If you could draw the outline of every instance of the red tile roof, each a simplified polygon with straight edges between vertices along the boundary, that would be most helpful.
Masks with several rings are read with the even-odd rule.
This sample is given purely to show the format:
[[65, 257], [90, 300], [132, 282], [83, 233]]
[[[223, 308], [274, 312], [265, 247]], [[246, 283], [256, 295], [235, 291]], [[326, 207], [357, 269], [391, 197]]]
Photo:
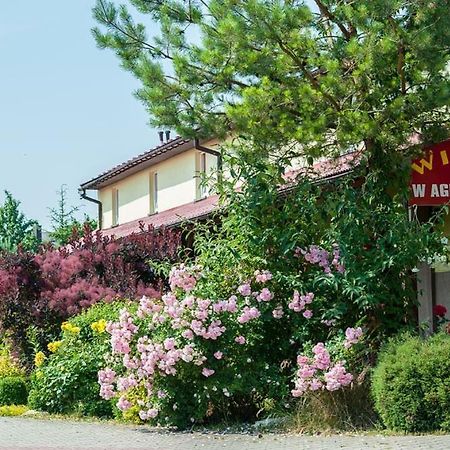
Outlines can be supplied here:
[[150, 225], [156, 228], [163, 226], [171, 226], [179, 224], [186, 220], [200, 219], [207, 216], [217, 209], [219, 199], [217, 195], [213, 195], [208, 198], [179, 206], [141, 219], [126, 223], [110, 229], [102, 230], [102, 235], [107, 236], [114, 236], [118, 238], [134, 233], [140, 232], [142, 224], [145, 228]]
[[347, 173], [351, 172], [361, 161], [361, 151], [355, 151], [335, 158], [331, 158], [317, 163], [313, 165], [288, 172], [285, 176], [287, 181], [295, 181], [295, 178], [300, 174], [305, 174], [318, 181], [345, 175]]

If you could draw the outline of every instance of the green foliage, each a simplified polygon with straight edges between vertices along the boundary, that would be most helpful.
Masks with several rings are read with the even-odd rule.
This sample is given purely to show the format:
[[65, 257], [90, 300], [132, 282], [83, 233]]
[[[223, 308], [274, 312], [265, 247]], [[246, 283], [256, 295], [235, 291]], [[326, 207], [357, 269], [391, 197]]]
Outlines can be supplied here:
[[119, 310], [124, 306], [124, 302], [108, 303], [99, 303], [63, 324], [63, 331], [61, 341], [57, 341], [57, 348], [55, 352], [49, 355], [44, 364], [35, 371], [32, 377], [32, 385], [29, 397], [29, 404], [31, 408], [45, 411], [52, 413], [73, 413], [90, 416], [108, 417], [112, 415], [112, 404], [99, 398], [99, 387], [97, 381], [97, 372], [104, 364], [103, 356], [109, 350], [109, 336], [104, 330], [104, 325], [98, 330], [92, 328], [93, 323], [117, 319]]
[[[317, 331], [313, 331], [313, 339], [321, 340], [327, 337], [319, 320], [332, 320], [344, 329], [357, 323], [364, 324], [370, 331], [372, 339], [398, 332], [398, 328], [412, 323], [416, 299], [414, 275], [411, 271], [417, 264], [435, 253], [444, 254], [445, 249], [438, 230], [442, 215], [438, 214], [425, 223], [409, 220], [404, 207], [404, 197], [400, 194], [389, 195], [391, 181], [374, 171], [362, 181], [355, 174], [329, 184], [319, 184], [298, 177], [295, 184], [284, 182], [280, 175], [284, 171], [281, 165], [245, 160], [245, 155], [227, 162], [232, 167], [234, 180], [245, 180], [238, 191], [234, 181], [225, 181], [220, 185], [222, 201], [227, 210], [219, 225], [215, 222], [198, 227], [195, 245], [198, 260], [207, 275], [203, 283], [204, 295], [214, 298], [227, 295], [235, 279], [236, 272], [251, 275], [256, 268], [263, 267], [273, 272], [279, 297], [290, 296], [294, 288], [304, 292], [313, 291], [324, 309], [314, 326]], [[313, 244], [329, 249], [336, 243], [339, 247], [345, 271], [341, 276], [331, 276], [322, 272], [312, 273], [301, 266], [296, 249], [304, 249]], [[298, 341], [312, 340], [311, 333], [296, 331]], [[285, 342], [290, 339], [290, 330], [286, 329]]]
[[14, 198], [8, 191], [5, 191], [5, 201], [0, 207], [0, 250], [5, 250], [13, 253], [19, 245], [25, 250], [37, 250], [38, 243], [36, 236], [36, 228], [38, 225], [36, 221], [28, 220], [20, 210], [20, 202]]
[[8, 405], [4, 405], [6, 406], [0, 406], [0, 417], [5, 417], [20, 416], [24, 414], [24, 413], [28, 411], [28, 407], [26, 406]]
[[86, 225], [88, 225], [88, 232], [90, 232], [96, 228], [96, 221], [91, 219], [87, 216], [85, 216], [84, 220], [80, 221], [75, 218], [75, 214], [79, 209], [79, 207], [69, 206], [67, 199], [67, 185], [62, 185], [58, 192], [58, 204], [56, 208], [49, 208], [52, 229], [50, 233], [50, 237], [53, 243], [57, 246], [62, 246], [68, 244], [71, 240], [83, 237], [86, 229]]
[[390, 429], [409, 432], [427, 432], [439, 430], [450, 431], [450, 336], [443, 334], [438, 334], [426, 340], [421, 338], [407, 335], [390, 342], [380, 354], [379, 361], [374, 371], [373, 376], [372, 392], [376, 408], [385, 425]]
[[17, 377], [24, 376], [25, 374], [24, 370], [20, 367], [17, 361], [16, 362], [10, 353], [9, 348], [5, 345], [0, 345], [0, 378], [11, 377]]
[[[141, 84], [136, 96], [147, 106], [154, 126], [175, 128], [182, 135], [220, 136], [231, 130], [261, 144], [256, 151], [262, 154], [264, 146], [281, 157], [288, 143], [302, 143], [289, 148], [289, 157], [296, 155], [320, 156], [332, 152], [340, 153], [363, 143], [369, 158], [384, 152], [392, 161], [399, 155], [408, 155], [415, 146], [404, 144], [418, 131], [425, 142], [439, 140], [448, 133], [450, 93], [446, 68], [449, 60], [450, 31], [447, 0], [428, 1], [390, 0], [328, 1], [210, 0], [129, 0], [143, 19], [147, 15], [152, 21], [147, 33], [145, 23], [135, 21], [131, 10], [125, 5], [118, 7], [112, 1], [98, 0], [93, 15], [101, 27], [93, 30], [98, 46], [114, 50], [126, 70], [131, 71]], [[394, 174], [399, 165], [393, 164], [384, 168]], [[159, 32], [153, 32], [155, 21], [159, 26]]]
[[24, 377], [16, 376], [9, 376], [11, 377], [0, 378], [0, 405], [23, 405], [27, 403], [27, 399], [28, 391], [26, 381]]

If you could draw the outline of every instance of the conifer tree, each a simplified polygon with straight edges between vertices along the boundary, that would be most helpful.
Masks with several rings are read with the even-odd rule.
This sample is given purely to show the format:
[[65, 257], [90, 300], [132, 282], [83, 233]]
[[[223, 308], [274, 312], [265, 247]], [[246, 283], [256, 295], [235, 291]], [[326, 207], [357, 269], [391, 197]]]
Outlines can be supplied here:
[[36, 250], [38, 243], [36, 233], [36, 229], [38, 225], [36, 221], [27, 219], [24, 214], [20, 211], [20, 202], [14, 198], [10, 192], [5, 191], [5, 201], [0, 207], [0, 249], [12, 252], [17, 250], [20, 245], [25, 250]]
[[57, 192], [58, 196], [58, 202], [57, 207], [49, 208], [51, 225], [52, 229], [49, 236], [55, 245], [59, 246], [67, 244], [73, 239], [77, 239], [82, 236], [83, 236], [86, 224], [89, 225], [88, 229], [93, 231], [96, 227], [96, 222], [85, 215], [83, 222], [76, 219], [75, 214], [80, 210], [79, 206], [69, 206], [67, 198], [67, 186], [63, 184]]
[[[134, 20], [137, 15], [128, 7], [104, 0], [97, 0], [94, 15], [100, 26], [93, 31], [99, 46], [116, 52], [124, 68], [132, 72], [142, 84], [136, 95], [147, 106], [153, 126], [174, 128], [183, 135], [222, 136], [232, 128], [234, 134], [250, 138], [260, 153], [267, 149], [290, 148], [285, 157], [302, 156], [315, 157], [345, 152], [356, 147], [364, 147], [367, 160], [380, 167], [402, 168], [409, 157], [424, 143], [440, 140], [447, 135], [450, 99], [449, 67], [450, 29], [449, 0], [187, 0], [129, 0], [141, 17], [149, 19], [147, 26]], [[160, 28], [155, 33], [155, 22]]]

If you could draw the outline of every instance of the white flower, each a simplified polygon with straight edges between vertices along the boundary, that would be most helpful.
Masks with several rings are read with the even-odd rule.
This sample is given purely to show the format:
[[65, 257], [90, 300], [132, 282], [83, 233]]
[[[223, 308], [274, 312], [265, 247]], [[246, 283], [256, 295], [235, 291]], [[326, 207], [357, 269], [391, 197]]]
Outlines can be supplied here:
[[411, 271], [411, 272], [416, 273], [420, 271], [417, 267], [414, 267]]

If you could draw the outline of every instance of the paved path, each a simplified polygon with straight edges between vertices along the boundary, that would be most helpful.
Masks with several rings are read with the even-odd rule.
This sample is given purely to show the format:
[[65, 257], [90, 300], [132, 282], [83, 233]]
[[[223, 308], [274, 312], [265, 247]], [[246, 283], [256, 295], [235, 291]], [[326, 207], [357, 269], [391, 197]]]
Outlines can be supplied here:
[[434, 450], [450, 450], [450, 436], [347, 436], [306, 436], [265, 434], [257, 436], [250, 435], [186, 433], [159, 433], [143, 427], [96, 423], [76, 422], [27, 418], [0, 418], [0, 449], [16, 450], [21, 449], [46, 450], [50, 449], [73, 450], [101, 450], [201, 450], [219, 449], [236, 450], [307, 450], [366, 450], [371, 449], [394, 450], [415, 450], [419, 449]]

